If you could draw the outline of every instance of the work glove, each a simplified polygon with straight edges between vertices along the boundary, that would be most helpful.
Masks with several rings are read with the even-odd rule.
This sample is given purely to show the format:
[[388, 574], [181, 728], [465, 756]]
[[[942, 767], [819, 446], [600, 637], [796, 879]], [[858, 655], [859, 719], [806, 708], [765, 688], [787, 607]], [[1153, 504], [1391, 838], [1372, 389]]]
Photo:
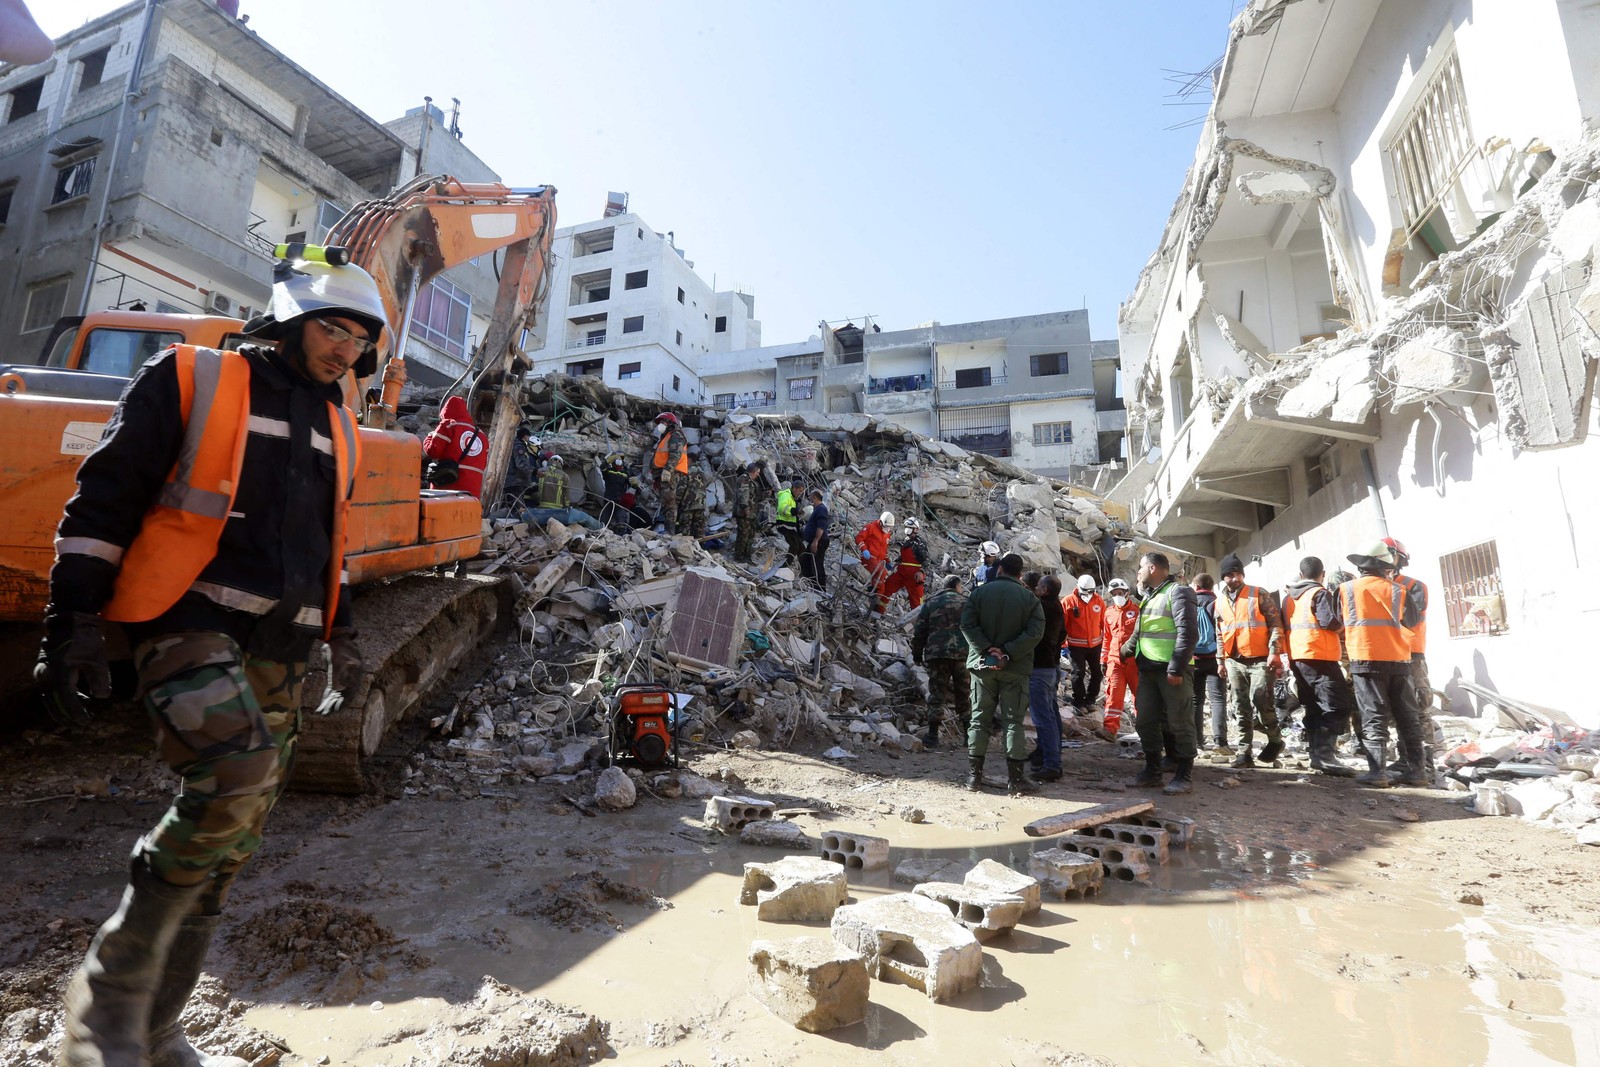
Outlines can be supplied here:
[[871, 561], [871, 555], [870, 551], [863, 549], [861, 552], [861, 559], [865, 562]]
[[326, 715], [338, 709], [360, 680], [364, 667], [362, 656], [356, 644], [356, 631], [348, 626], [334, 629], [328, 640], [329, 658], [328, 684], [326, 694], [317, 709], [318, 714]]
[[34, 673], [34, 679], [43, 689], [47, 709], [54, 720], [63, 726], [78, 727], [87, 726], [92, 720], [84, 698], [107, 699], [111, 694], [111, 680], [100, 615], [81, 612], [73, 612], [47, 620], [47, 632]]

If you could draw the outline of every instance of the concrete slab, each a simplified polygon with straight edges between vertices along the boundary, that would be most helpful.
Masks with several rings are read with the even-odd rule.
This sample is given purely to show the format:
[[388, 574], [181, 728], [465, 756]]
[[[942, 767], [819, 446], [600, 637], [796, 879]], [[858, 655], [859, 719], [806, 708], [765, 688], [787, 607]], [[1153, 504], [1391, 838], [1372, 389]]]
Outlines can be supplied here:
[[1066, 833], [1110, 822], [1121, 821], [1130, 815], [1149, 813], [1154, 807], [1153, 802], [1149, 801], [1107, 803], [1040, 819], [1026, 825], [1023, 830], [1028, 836], [1039, 837]]
[[929, 898], [909, 893], [896, 893], [841, 907], [832, 914], [831, 931], [835, 940], [866, 958], [868, 971], [882, 980], [907, 984], [922, 991], [932, 1000], [944, 1002], [977, 985], [982, 967], [982, 949], [972, 932], [955, 920], [945, 906]]
[[825, 859], [842, 864], [848, 869], [870, 870], [887, 866], [889, 843], [886, 839], [868, 835], [844, 833], [835, 831], [823, 834], [820, 845], [820, 855]]
[[1091, 894], [1098, 894], [1104, 882], [1104, 867], [1097, 857], [1059, 848], [1052, 848], [1031, 853], [1029, 860], [1029, 869], [1050, 894], [1065, 899], [1072, 898], [1085, 899]]
[[925, 882], [938, 881], [951, 881], [962, 876], [966, 866], [956, 861], [914, 857], [903, 861], [895, 867], [892, 876], [893, 881], [914, 886]]
[[789, 856], [775, 861], [746, 863], [739, 901], [742, 906], [757, 906], [757, 918], [769, 921], [814, 921], [831, 919], [833, 912], [849, 898], [845, 871], [835, 863], [809, 856]]
[[949, 909], [954, 918], [981, 940], [1007, 932], [1016, 926], [1025, 913], [1026, 905], [1022, 897], [951, 882], [930, 882], [916, 886], [912, 893], [937, 901]]
[[1018, 896], [1024, 900], [1024, 915], [1036, 913], [1041, 906], [1041, 885], [1039, 879], [1018, 872], [994, 859], [984, 859], [970, 869], [963, 877], [963, 884], [980, 889]]
[[790, 939], [754, 941], [749, 952], [748, 985], [751, 995], [776, 1016], [803, 1031], [815, 1033], [860, 1022], [865, 1018], [869, 997], [870, 977], [867, 962], [862, 956], [827, 938], [802, 937]]

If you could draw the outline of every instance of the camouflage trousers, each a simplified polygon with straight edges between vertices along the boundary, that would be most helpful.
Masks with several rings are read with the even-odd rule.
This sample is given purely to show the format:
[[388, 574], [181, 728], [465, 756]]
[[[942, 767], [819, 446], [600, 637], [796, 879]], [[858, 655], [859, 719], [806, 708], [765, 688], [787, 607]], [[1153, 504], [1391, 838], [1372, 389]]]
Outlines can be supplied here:
[[955, 658], [926, 658], [924, 664], [928, 672], [929, 702], [930, 717], [953, 718], [963, 722], [970, 709], [970, 675], [966, 665], [966, 656]]
[[758, 532], [758, 525], [755, 517], [735, 516], [736, 533], [733, 551], [735, 561], [750, 563], [752, 555], [754, 542]]
[[700, 508], [691, 507], [691, 502], [686, 499], [679, 507], [677, 515], [677, 533], [684, 534], [697, 538], [704, 537], [706, 532], [707, 519], [702, 500]]
[[675, 471], [662, 471], [659, 480], [658, 496], [661, 517], [670, 534], [676, 532], [679, 505], [678, 500], [678, 477]]
[[134, 651], [141, 697], [156, 729], [160, 757], [183, 780], [178, 794], [158, 825], [143, 838], [139, 849], [155, 875], [174, 885], [194, 885], [212, 879], [215, 911], [228, 884], [261, 843], [264, 825], [290, 774], [299, 722], [306, 664], [276, 662], [245, 654], [229, 636], [209, 632], [183, 632], [145, 641]]

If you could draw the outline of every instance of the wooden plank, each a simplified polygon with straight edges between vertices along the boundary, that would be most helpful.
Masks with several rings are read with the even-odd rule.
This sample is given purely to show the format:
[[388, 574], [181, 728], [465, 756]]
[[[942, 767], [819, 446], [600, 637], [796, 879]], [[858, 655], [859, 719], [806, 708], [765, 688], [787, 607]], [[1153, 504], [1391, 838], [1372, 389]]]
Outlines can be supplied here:
[[1130, 803], [1107, 803], [1043, 818], [1027, 824], [1024, 828], [1025, 834], [1031, 837], [1041, 837], [1052, 836], [1116, 821], [1130, 816], [1146, 814], [1154, 809], [1154, 803], [1149, 800]]

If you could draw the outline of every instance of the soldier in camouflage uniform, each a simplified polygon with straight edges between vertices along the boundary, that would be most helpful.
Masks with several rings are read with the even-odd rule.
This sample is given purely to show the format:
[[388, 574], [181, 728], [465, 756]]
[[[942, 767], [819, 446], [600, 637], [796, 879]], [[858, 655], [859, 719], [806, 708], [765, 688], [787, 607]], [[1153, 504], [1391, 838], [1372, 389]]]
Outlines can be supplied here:
[[[247, 1067], [239, 1058], [202, 1056], [191, 1047], [178, 1019], [197, 981], [231, 883], [260, 844], [266, 819], [282, 791], [293, 760], [308, 657], [319, 640], [332, 648], [332, 686], [349, 692], [362, 675], [336, 524], [357, 475], [354, 414], [341, 406], [340, 379], [373, 374], [385, 313], [375, 282], [357, 267], [297, 263], [277, 270], [269, 314], [250, 321], [246, 332], [277, 345], [245, 345], [235, 354], [182, 346], [154, 356], [133, 377], [97, 448], [84, 461], [60, 525], [38, 679], [53, 715], [79, 724], [90, 721], [84, 695], [110, 695], [103, 618], [120, 621], [134, 656], [139, 696], [155, 728], [159, 753], [183, 783], [166, 814], [134, 846], [128, 883], [119, 908], [100, 928], [67, 991], [60, 1064], [77, 1067]], [[173, 513], [220, 518], [214, 525], [171, 522]], [[223, 484], [206, 470], [238, 472]]]
[[939, 728], [946, 708], [956, 709], [958, 714], [967, 714], [970, 707], [967, 643], [960, 630], [960, 619], [968, 597], [961, 591], [960, 575], [952, 575], [945, 579], [942, 590], [923, 604], [914, 627], [912, 646], [914, 662], [925, 666], [929, 676], [928, 722], [924, 742], [930, 748], [937, 747]]
[[691, 467], [683, 477], [678, 493], [677, 532], [696, 538], [703, 538], [706, 534], [706, 509], [705, 505], [706, 489], [705, 477], [696, 455], [697, 449], [691, 447]]
[[736, 526], [734, 557], [737, 562], [746, 563], [751, 562], [754, 540], [757, 535], [761, 504], [763, 498], [761, 481], [765, 468], [764, 461], [757, 460], [747, 465], [744, 477], [738, 480], [734, 491], [733, 514]]

